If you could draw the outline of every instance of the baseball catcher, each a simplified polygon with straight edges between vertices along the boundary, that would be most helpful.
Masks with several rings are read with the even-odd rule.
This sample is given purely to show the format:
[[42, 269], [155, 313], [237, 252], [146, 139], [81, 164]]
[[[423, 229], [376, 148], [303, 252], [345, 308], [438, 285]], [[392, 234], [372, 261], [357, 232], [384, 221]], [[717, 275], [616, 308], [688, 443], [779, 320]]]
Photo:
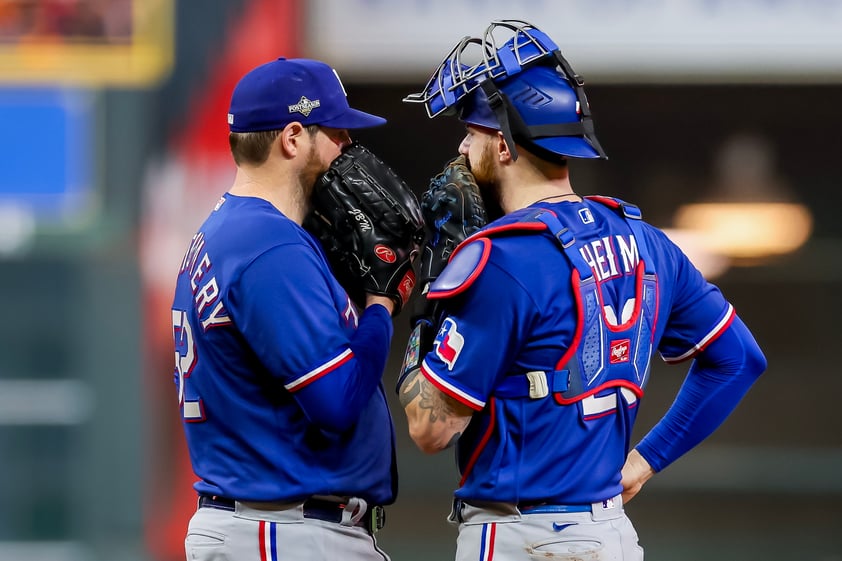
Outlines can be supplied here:
[[389, 297], [396, 303], [393, 315], [397, 315], [408, 300], [416, 283], [413, 263], [424, 241], [424, 224], [419, 203], [410, 188], [391, 168], [364, 146], [354, 143], [333, 161], [329, 170], [318, 179], [312, 201], [313, 207], [303, 224], [322, 244], [335, 275], [355, 303], [363, 307], [366, 292]]
[[[424, 104], [429, 117], [443, 114], [458, 118], [467, 129], [459, 147], [477, 181], [492, 222], [457, 245], [425, 293], [425, 302], [437, 303], [430, 324], [436, 326], [431, 344], [423, 338], [423, 318], [411, 335], [398, 392], [410, 436], [423, 453], [436, 453], [454, 446], [459, 480], [448, 520], [458, 528], [455, 561], [491, 560], [526, 561], [541, 558], [643, 560], [638, 536], [623, 507], [647, 481], [712, 434], [722, 424], [766, 367], [765, 355], [722, 291], [707, 281], [669, 237], [643, 220], [640, 208], [613, 197], [580, 195], [574, 190], [568, 162], [571, 158], [607, 159], [596, 136], [583, 82], [546, 33], [521, 20], [494, 20], [480, 37], [464, 36], [444, 58], [422, 91], [404, 99]], [[636, 445], [632, 441], [633, 429], [650, 375], [650, 363], [658, 353], [668, 364], [694, 359], [671, 407]], [[460, 233], [460, 223], [439, 217], [432, 234], [447, 232], [446, 223]], [[495, 201], [503, 215], [495, 217]]]

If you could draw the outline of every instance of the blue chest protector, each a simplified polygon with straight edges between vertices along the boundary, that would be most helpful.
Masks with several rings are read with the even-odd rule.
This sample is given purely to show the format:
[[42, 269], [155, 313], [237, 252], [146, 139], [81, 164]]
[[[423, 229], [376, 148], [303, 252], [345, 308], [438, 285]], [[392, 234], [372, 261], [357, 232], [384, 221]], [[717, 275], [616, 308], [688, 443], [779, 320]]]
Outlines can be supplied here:
[[588, 199], [609, 206], [625, 218], [637, 243], [638, 261], [635, 271], [635, 293], [619, 311], [619, 318], [605, 306], [600, 283], [580, 251], [583, 241], [577, 239], [576, 225], [562, 223], [558, 216], [549, 209], [531, 208], [512, 216], [515, 221], [478, 232], [462, 249], [477, 253], [476, 266], [471, 270], [453, 271], [436, 281], [431, 288], [430, 298], [447, 298], [467, 288], [483, 266], [491, 247], [488, 239], [528, 231], [550, 233], [572, 268], [572, 287], [576, 302], [577, 324], [574, 337], [568, 349], [550, 372], [511, 373], [492, 393], [499, 398], [525, 398], [540, 399], [552, 394], [557, 404], [568, 405], [590, 397], [609, 388], [620, 388], [629, 405], [641, 397], [648, 378], [657, 313], [658, 289], [654, 267], [647, 249], [641, 223], [641, 213], [636, 206], [609, 197], [588, 197]]

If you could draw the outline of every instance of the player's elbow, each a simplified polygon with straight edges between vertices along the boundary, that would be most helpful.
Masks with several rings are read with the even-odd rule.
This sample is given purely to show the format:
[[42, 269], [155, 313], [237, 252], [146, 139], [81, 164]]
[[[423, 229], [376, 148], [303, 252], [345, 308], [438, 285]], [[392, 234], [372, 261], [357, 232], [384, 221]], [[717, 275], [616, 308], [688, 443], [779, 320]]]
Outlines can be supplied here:
[[724, 377], [731, 378], [736, 377], [746, 381], [753, 381], [767, 369], [767, 359], [753, 335], [739, 317], [735, 317], [729, 329], [724, 332], [697, 357], [700, 363], [710, 370], [720, 373]]
[[739, 318], [735, 318], [730, 331], [736, 336], [741, 343], [742, 355], [742, 364], [740, 369], [745, 376], [749, 378], [755, 379], [761, 375], [766, 369], [768, 365], [767, 360], [757, 341], [745, 325]]
[[767, 369], [768, 363], [765, 355], [757, 344], [747, 345], [744, 361], [745, 366], [744, 369], [746, 372], [751, 374], [756, 378], [758, 377]]
[[412, 439], [420, 450], [427, 454], [435, 454], [443, 450], [448, 447], [448, 440], [443, 439], [440, 435], [433, 434], [431, 431], [423, 429], [414, 429], [410, 426], [409, 434]]
[[456, 418], [447, 418], [432, 423], [428, 418], [415, 419], [409, 418], [409, 435], [421, 451], [428, 454], [434, 454], [449, 448], [457, 442], [468, 419]]
[[434, 454], [441, 451], [447, 447], [447, 441], [442, 433], [443, 425], [440, 423], [431, 422], [428, 416], [423, 415], [423, 411], [417, 409], [410, 406], [406, 410], [407, 414], [408, 428], [409, 436], [420, 450], [427, 454]]
[[429, 383], [422, 378], [420, 382], [422, 387], [418, 393], [426, 396], [426, 401], [416, 397], [404, 406], [407, 417], [409, 435], [421, 451], [430, 454], [439, 452], [455, 444], [472, 418], [472, 410], [443, 394], [430, 385], [425, 388]]

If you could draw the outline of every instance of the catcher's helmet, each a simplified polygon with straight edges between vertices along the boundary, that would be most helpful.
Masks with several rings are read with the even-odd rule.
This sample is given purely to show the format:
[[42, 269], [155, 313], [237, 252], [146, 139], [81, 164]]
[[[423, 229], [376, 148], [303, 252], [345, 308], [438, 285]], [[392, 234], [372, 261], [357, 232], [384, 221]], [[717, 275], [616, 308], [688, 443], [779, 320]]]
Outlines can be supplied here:
[[[563, 57], [554, 42], [542, 32], [530, 24], [519, 20], [499, 20], [491, 23], [482, 39], [466, 37], [459, 42], [439, 66], [422, 92], [408, 96], [403, 101], [424, 103], [431, 118], [443, 113], [456, 115], [464, 122], [501, 130], [515, 158], [517, 154], [515, 143], [521, 144], [540, 157], [552, 160], [561, 156], [581, 158], [607, 158], [596, 138], [582, 80]], [[494, 32], [502, 29], [514, 35], [498, 49]], [[472, 66], [464, 62], [473, 48], [480, 48], [480, 61]]]

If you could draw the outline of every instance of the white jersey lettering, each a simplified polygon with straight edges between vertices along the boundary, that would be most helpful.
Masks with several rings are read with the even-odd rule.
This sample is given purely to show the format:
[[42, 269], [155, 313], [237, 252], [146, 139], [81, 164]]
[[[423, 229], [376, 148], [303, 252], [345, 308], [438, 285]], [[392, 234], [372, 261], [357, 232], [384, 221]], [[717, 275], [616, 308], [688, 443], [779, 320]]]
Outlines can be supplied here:
[[640, 259], [636, 241], [633, 235], [628, 236], [628, 242], [624, 236], [617, 235], [616, 238], [622, 263], [623, 269], [626, 274], [633, 272]]
[[606, 258], [610, 268], [610, 276], [614, 277], [619, 275], [618, 271], [617, 266], [616, 258], [613, 249], [613, 245], [609, 237], [603, 237], [603, 242], [605, 250]]
[[219, 294], [219, 289], [217, 283], [216, 278], [212, 277], [195, 296], [195, 301], [197, 308], [197, 315], [202, 316], [205, 308], [214, 302]]
[[626, 274], [632, 274], [639, 260], [637, 245], [633, 235], [627, 236], [616, 235], [613, 236], [619, 249], [619, 257], [615, 249], [614, 242], [611, 237], [607, 237], [589, 242], [580, 248], [580, 254], [600, 282]]
[[204, 253], [197, 267], [193, 273], [190, 280], [191, 282], [191, 288], [194, 294], [195, 294], [199, 281], [201, 281], [204, 275], [211, 267], [211, 262], [209, 257], [207, 253]]
[[345, 309], [343, 313], [343, 317], [345, 321], [346, 325], [351, 325], [356, 329], [358, 326], [358, 322], [359, 320], [357, 312], [349, 296], [347, 300]]
[[[208, 317], [200, 322], [204, 331], [207, 331], [209, 328], [223, 325], [227, 325], [232, 323], [221, 301], [215, 306]], [[215, 278], [211, 280], [215, 280]]]
[[178, 384], [178, 396], [179, 404], [182, 404], [184, 400], [184, 392], [185, 378], [189, 376], [197, 360], [195, 349], [193, 334], [185, 312], [178, 310], [172, 310], [172, 315], [173, 335], [176, 349], [175, 354], [175, 368]]
[[610, 271], [605, 266], [607, 261], [603, 243], [603, 240], [594, 240], [591, 244], [596, 261], [597, 267], [595, 271], [597, 278], [601, 281], [610, 277]]
[[593, 255], [589, 246], [588, 245], [584, 245], [580, 248], [580, 252], [583, 258], [588, 265], [591, 270], [596, 274], [596, 264]]
[[179, 269], [179, 274], [189, 269], [192, 270], [199, 253], [205, 245], [204, 234], [200, 232], [193, 237]]

